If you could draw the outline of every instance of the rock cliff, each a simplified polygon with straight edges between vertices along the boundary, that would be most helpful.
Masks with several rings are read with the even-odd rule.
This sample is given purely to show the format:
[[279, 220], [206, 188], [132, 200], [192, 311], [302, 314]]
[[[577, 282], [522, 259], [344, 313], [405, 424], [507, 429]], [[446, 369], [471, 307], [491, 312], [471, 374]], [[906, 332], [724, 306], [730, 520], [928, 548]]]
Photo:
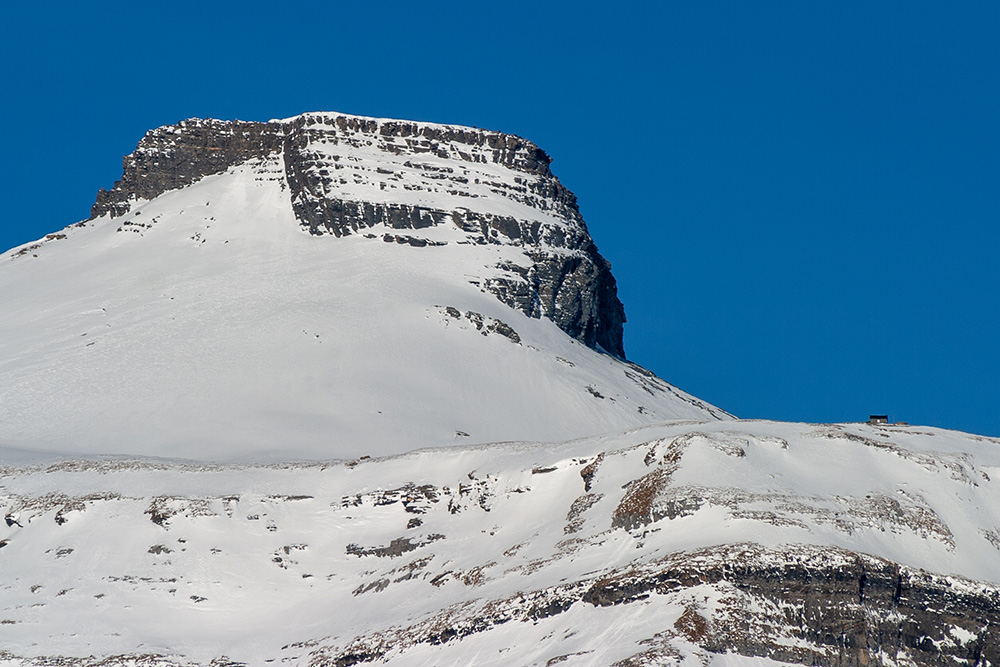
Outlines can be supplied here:
[[624, 311], [609, 264], [599, 253], [578, 209], [576, 198], [550, 171], [550, 157], [535, 144], [517, 136], [473, 128], [319, 113], [266, 123], [193, 119], [151, 130], [123, 161], [123, 176], [111, 190], [100, 190], [91, 217], [126, 215], [137, 202], [146, 201], [252, 159], [281, 156], [296, 218], [310, 234], [345, 236], [378, 226], [411, 231], [452, 224], [466, 233], [468, 243], [516, 246], [523, 249], [526, 262], [500, 262], [501, 275], [480, 286], [508, 305], [532, 317], [548, 317], [566, 333], [590, 347], [624, 358], [623, 334]]

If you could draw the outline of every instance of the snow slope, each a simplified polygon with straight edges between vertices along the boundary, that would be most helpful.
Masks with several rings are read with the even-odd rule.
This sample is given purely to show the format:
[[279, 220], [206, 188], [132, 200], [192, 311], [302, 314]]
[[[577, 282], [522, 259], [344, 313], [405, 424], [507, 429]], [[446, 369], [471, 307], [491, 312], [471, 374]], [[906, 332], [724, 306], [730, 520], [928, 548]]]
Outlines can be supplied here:
[[[221, 659], [249, 664], [546, 665], [561, 657], [571, 665], [710, 663], [727, 650], [791, 662], [829, 664], [852, 645], [828, 644], [807, 599], [794, 596], [845, 583], [846, 599], [819, 601], [834, 626], [888, 623], [898, 645], [866, 639], [873, 661], [883, 664], [932, 664], [933, 655], [964, 655], [978, 645], [981, 664], [996, 663], [1000, 598], [1000, 441], [930, 428], [719, 421], [651, 426], [554, 445], [496, 445], [426, 450], [389, 458], [327, 463], [222, 466], [160, 460], [80, 459], [5, 467], [0, 500], [24, 526], [0, 527], [0, 561], [6, 576], [0, 587], [0, 642], [12, 664], [31, 664], [42, 656], [118, 656], [110, 664], [129, 664], [136, 656], [159, 655], [166, 664], [204, 664]], [[941, 591], [972, 603], [927, 621], [922, 615], [946, 605], [932, 594]], [[889, 572], [889, 592], [891, 609], [878, 608], [879, 580]], [[907, 635], [927, 636], [937, 643], [909, 646]], [[737, 627], [752, 628], [743, 645]], [[806, 586], [795, 579], [805, 567]]]
[[499, 261], [524, 262], [522, 247], [471, 244], [467, 232], [449, 224], [408, 233], [442, 244], [419, 247], [382, 240], [400, 230], [381, 227], [341, 238], [308, 235], [294, 217], [280, 157], [253, 160], [146, 202], [135, 202], [127, 216], [97, 218], [6, 254], [0, 264], [0, 445], [64, 452], [179, 456], [204, 460], [277, 460], [392, 454], [421, 447], [509, 440], [558, 440], [610, 431], [655, 420], [728, 418], [727, 414], [674, 388], [643, 369], [585, 347], [544, 319], [529, 318], [482, 290], [483, 280], [500, 274]]

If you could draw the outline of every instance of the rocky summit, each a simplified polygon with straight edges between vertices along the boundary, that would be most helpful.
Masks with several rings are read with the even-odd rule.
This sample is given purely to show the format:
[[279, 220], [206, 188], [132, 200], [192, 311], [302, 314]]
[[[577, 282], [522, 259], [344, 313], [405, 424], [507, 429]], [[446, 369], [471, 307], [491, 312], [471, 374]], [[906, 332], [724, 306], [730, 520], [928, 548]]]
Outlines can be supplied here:
[[[625, 315], [608, 262], [600, 255], [578, 209], [576, 198], [550, 171], [550, 157], [536, 145], [517, 136], [472, 128], [328, 114], [307, 114], [292, 119], [265, 123], [192, 119], [150, 131], [123, 163], [123, 176], [110, 191], [100, 190], [91, 218], [125, 216], [138, 201], [148, 200], [253, 159], [280, 158], [296, 219], [310, 234], [344, 236], [372, 229], [419, 230], [447, 224], [464, 231], [470, 243], [514, 246], [522, 249], [529, 262], [497, 265], [506, 275], [485, 281], [484, 287], [508, 305], [532, 317], [547, 317], [574, 339], [624, 359], [623, 330]], [[420, 237], [391, 235], [391, 241], [423, 245]]]

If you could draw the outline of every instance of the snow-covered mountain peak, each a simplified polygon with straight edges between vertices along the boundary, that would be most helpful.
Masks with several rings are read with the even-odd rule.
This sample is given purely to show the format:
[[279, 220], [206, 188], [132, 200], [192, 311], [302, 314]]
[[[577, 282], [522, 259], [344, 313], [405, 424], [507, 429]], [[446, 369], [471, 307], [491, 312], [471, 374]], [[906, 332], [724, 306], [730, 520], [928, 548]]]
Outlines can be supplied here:
[[429, 230], [441, 227], [462, 231], [462, 237], [451, 236], [453, 242], [487, 245], [508, 245], [520, 249], [515, 258], [492, 263], [500, 272], [486, 280], [484, 288], [512, 307], [534, 317], [545, 317], [585, 344], [624, 358], [622, 331], [625, 316], [608, 263], [600, 256], [579, 212], [575, 197], [550, 173], [548, 156], [538, 146], [517, 136], [473, 128], [322, 113], [313, 113], [267, 123], [190, 119], [149, 131], [134, 152], [123, 160], [123, 177], [111, 191], [100, 190], [91, 216], [126, 216], [138, 204], [250, 160], [280, 159], [296, 220], [313, 235], [345, 236], [364, 230], [411, 230], [417, 234], [391, 234], [393, 241], [424, 245]]
[[124, 162], [124, 175], [112, 190], [99, 193], [91, 219], [9, 252], [0, 266], [0, 297], [8, 316], [0, 324], [0, 445], [83, 453], [120, 453], [217, 459], [331, 458], [396, 453], [420, 447], [511, 440], [556, 441], [671, 419], [715, 420], [729, 415], [676, 389], [649, 372], [622, 359], [621, 328], [624, 316], [607, 262], [599, 255], [570, 194], [550, 172], [545, 154], [525, 139], [477, 129], [321, 114], [268, 123], [191, 120], [150, 131]]

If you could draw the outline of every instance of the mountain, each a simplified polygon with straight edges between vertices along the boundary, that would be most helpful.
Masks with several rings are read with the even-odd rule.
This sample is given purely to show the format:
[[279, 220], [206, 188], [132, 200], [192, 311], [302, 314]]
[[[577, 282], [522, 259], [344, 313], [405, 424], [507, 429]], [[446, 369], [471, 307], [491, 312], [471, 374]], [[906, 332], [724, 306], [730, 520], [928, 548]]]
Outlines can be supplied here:
[[5, 254], [0, 275], [0, 444], [72, 453], [177, 456], [207, 460], [276, 460], [383, 455], [450, 443], [473, 444], [507, 440], [563, 440], [669, 419], [712, 420], [731, 416], [673, 387], [641, 367], [626, 362], [622, 339], [624, 313], [609, 266], [590, 237], [572, 194], [550, 173], [548, 156], [534, 144], [510, 135], [471, 128], [322, 114], [265, 123], [192, 120], [150, 131], [124, 162], [124, 175], [112, 190], [99, 192], [92, 218]]
[[151, 131], [125, 160], [123, 179], [99, 195], [91, 219], [9, 252], [0, 264], [0, 476], [0, 667], [149, 667], [523, 665], [775, 667], [792, 664], [832, 667], [1000, 665], [1000, 439], [905, 424], [803, 424], [737, 419], [625, 360], [622, 308], [609, 267], [587, 232], [573, 197], [551, 174], [547, 155], [525, 139], [479, 129], [327, 114], [264, 123], [193, 120]]
[[200, 464], [148, 459], [41, 457], [1, 467], [0, 501], [22, 525], [0, 526], [0, 665], [54, 665], [438, 665], [736, 665], [740, 667], [906, 665], [996, 665], [1000, 649], [1000, 441], [937, 429], [889, 425], [819, 425], [717, 420], [698, 424], [676, 422], [558, 444], [506, 444], [428, 449], [383, 459], [241, 465]]

